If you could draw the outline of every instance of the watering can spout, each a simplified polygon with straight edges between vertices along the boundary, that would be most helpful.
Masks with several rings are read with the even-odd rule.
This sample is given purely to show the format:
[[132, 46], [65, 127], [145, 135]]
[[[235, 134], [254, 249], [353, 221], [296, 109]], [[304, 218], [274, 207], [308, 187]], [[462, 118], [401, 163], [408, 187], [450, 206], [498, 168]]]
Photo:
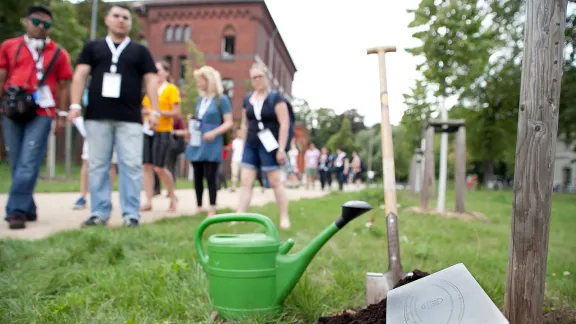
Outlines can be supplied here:
[[342, 205], [342, 211], [340, 217], [311, 241], [308, 245], [298, 252], [293, 254], [287, 254], [294, 245], [294, 240], [290, 239], [280, 247], [277, 259], [277, 303], [282, 303], [293, 289], [311, 261], [317, 253], [329, 239], [348, 223], [359, 216], [369, 211], [373, 208], [370, 204], [362, 201], [348, 201]]

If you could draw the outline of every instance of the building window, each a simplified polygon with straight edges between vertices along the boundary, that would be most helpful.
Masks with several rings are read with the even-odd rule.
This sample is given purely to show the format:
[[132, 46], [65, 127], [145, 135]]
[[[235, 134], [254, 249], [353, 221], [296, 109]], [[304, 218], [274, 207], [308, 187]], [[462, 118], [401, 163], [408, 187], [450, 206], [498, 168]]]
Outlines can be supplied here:
[[183, 40], [185, 41], [189, 39], [190, 39], [191, 35], [191, 27], [189, 25], [185, 25], [183, 35], [184, 33]]
[[165, 31], [165, 40], [166, 42], [170, 42], [173, 41], [173, 29], [171, 25], [167, 25]]
[[174, 41], [178, 42], [182, 41], [182, 29], [180, 25], [176, 25], [175, 27], [174, 34]]
[[223, 79], [222, 81], [222, 85], [224, 90], [224, 94], [225, 94], [231, 99], [233, 98], [234, 92], [234, 81], [230, 79]]
[[179, 59], [180, 63], [179, 76], [180, 83], [184, 82], [186, 77], [186, 67], [187, 57], [185, 56], [180, 56]]
[[235, 38], [236, 34], [235, 30], [232, 26], [228, 25], [224, 29], [222, 40], [222, 57], [225, 59], [232, 59], [235, 54]]

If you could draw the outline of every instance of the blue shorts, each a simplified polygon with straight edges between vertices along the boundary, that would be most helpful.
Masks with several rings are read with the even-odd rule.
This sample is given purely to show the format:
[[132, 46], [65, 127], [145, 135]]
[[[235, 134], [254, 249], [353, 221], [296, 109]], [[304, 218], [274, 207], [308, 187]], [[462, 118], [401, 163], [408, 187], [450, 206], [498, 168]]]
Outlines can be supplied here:
[[263, 145], [260, 142], [257, 146], [251, 145], [247, 143], [244, 147], [241, 166], [254, 169], [260, 169], [265, 172], [272, 171], [279, 169], [280, 167], [276, 159], [276, 150], [271, 152], [267, 152]]

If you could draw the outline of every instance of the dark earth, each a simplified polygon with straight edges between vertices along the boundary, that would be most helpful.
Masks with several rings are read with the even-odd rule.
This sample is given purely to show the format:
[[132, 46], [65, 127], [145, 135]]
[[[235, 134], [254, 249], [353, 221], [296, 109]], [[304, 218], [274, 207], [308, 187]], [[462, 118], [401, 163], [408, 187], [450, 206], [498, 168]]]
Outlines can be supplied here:
[[[332, 316], [319, 318], [318, 324], [386, 324], [386, 307], [387, 301], [385, 297], [380, 303], [370, 305], [366, 308], [358, 311], [350, 310], [346, 310], [343, 312]], [[422, 278], [430, 274], [419, 270], [414, 270], [412, 276], [408, 276], [398, 282], [393, 288], [397, 288]]]
[[[380, 303], [369, 305], [367, 308], [359, 310], [354, 310], [348, 309], [340, 313], [327, 317], [320, 317], [317, 324], [386, 324], [386, 308], [387, 300], [383, 299]], [[566, 309], [555, 309], [545, 312], [543, 320], [544, 320], [543, 324], [576, 324], [576, 310]], [[412, 276], [400, 280], [393, 288], [397, 288], [427, 276], [430, 274], [419, 270], [414, 270]]]

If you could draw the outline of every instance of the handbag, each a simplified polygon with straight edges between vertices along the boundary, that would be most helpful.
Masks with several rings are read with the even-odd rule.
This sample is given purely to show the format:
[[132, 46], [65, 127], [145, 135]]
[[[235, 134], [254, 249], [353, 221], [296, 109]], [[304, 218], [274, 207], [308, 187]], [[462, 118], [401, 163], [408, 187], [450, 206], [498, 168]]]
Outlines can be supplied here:
[[[36, 112], [39, 107], [34, 98], [34, 94], [29, 92], [28, 84], [24, 87], [14, 86], [9, 86], [3, 98], [2, 105], [4, 115], [17, 123], [25, 123], [30, 121], [36, 117]], [[62, 47], [58, 47], [40, 81], [39, 79], [37, 88], [43, 87], [47, 76], [53, 67]], [[23, 40], [19, 45], [15, 54], [14, 63], [16, 63], [21, 50], [24, 44]], [[39, 54], [38, 60], [42, 57]]]

